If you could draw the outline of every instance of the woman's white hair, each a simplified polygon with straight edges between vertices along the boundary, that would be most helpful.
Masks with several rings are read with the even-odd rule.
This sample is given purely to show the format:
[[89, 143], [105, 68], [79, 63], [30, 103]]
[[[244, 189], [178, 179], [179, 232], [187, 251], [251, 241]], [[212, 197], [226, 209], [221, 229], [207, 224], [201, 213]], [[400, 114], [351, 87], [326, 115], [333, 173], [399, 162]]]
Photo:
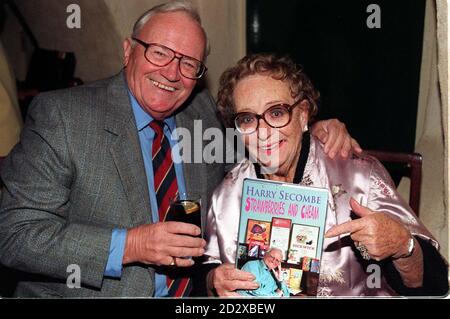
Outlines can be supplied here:
[[153, 16], [160, 13], [180, 12], [184, 12], [190, 16], [194, 20], [198, 22], [204, 35], [206, 41], [205, 45], [204, 60], [209, 55], [210, 49], [209, 42], [205, 31], [202, 25], [201, 19], [197, 9], [190, 1], [182, 0], [169, 1], [170, 2], [155, 6], [147, 11], [138, 19], [134, 25], [133, 30], [132, 37], [137, 37], [140, 31], [143, 27], [151, 18]]

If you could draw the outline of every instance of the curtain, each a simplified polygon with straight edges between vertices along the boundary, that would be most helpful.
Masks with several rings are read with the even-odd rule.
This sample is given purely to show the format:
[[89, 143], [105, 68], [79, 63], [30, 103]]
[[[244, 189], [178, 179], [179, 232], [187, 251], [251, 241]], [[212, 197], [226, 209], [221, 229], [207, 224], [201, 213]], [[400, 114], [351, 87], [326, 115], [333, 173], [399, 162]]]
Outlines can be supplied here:
[[[448, 57], [447, 48], [448, 26], [448, 9], [446, 0], [427, 0], [425, 18], [419, 98], [416, 132], [416, 152], [423, 154], [423, 170], [421, 204], [420, 208], [421, 214], [421, 219], [427, 227], [437, 238], [441, 245], [441, 252], [448, 260], [449, 254], [449, 222], [448, 218], [449, 214], [449, 164], [449, 153], [448, 130], [449, 126], [448, 103]], [[409, 189], [408, 181], [403, 180], [398, 188], [405, 197], [405, 190]]]

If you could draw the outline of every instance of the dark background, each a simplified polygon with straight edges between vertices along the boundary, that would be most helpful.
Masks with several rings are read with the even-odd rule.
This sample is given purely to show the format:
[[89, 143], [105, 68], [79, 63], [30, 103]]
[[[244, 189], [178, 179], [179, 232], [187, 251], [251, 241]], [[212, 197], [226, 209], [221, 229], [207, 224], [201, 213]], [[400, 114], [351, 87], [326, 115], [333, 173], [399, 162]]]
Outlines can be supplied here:
[[[321, 95], [319, 118], [330, 118], [335, 117], [344, 122], [352, 135], [365, 148], [410, 152], [414, 150], [422, 46], [425, 0], [371, 0], [320, 1], [288, 0], [279, 1], [267, 0], [247, 0], [247, 52], [269, 52], [288, 53], [297, 63], [301, 63]], [[379, 4], [381, 11], [381, 29], [368, 29], [366, 22], [371, 13], [365, 12], [370, 3]]]
[[[344, 122], [352, 135], [365, 148], [412, 152], [414, 148], [424, 20], [425, 0], [344, 0], [338, 1], [312, 0], [247, 0], [247, 52], [270, 52], [288, 53], [303, 66], [322, 96], [319, 118], [335, 117]], [[59, 72], [54, 74], [44, 73], [47, 77], [53, 78], [66, 73], [58, 71], [69, 69], [73, 74], [72, 61], [55, 59], [55, 52], [37, 49], [40, 59], [35, 65]], [[16, 274], [0, 267], [0, 296], [10, 296], [13, 291]], [[370, 3], [377, 3], [381, 9], [381, 29], [369, 29], [365, 23], [370, 13], [365, 12]], [[4, 0], [0, 0], [0, 30], [4, 17]], [[33, 83], [18, 83], [19, 88], [26, 88]], [[69, 77], [65, 82], [69, 87], [75, 79]], [[56, 64], [54, 68], [48, 67], [47, 61]], [[38, 74], [44, 74], [36, 68]]]

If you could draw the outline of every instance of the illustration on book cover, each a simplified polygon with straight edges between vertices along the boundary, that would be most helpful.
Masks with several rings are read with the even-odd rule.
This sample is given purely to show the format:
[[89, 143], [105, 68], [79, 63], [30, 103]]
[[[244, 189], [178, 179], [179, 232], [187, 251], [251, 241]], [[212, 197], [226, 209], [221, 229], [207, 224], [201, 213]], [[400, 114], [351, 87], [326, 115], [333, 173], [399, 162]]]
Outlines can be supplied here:
[[328, 191], [323, 189], [257, 179], [245, 179], [243, 184], [236, 264], [238, 268], [247, 271], [253, 272], [260, 284], [260, 288], [253, 290], [238, 291], [241, 295], [256, 296], [316, 296], [320, 266], [320, 261], [322, 252], [327, 209]]

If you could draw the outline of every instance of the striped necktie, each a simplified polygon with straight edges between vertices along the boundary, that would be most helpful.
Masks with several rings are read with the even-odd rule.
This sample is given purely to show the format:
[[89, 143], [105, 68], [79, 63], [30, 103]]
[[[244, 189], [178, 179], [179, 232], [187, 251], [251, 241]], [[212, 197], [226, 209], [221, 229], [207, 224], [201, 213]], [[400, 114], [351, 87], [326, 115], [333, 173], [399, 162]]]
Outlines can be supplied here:
[[[158, 207], [159, 220], [164, 222], [170, 207], [170, 199], [175, 197], [178, 192], [178, 188], [176, 174], [174, 164], [172, 158], [171, 149], [169, 141], [165, 136], [163, 130], [164, 123], [154, 120], [148, 125], [154, 130], [155, 134], [152, 147], [152, 160], [154, 176], [154, 184]], [[178, 271], [166, 271], [167, 279], [167, 285], [169, 289], [169, 297], [177, 297], [188, 296], [192, 288], [189, 278], [181, 278]]]

